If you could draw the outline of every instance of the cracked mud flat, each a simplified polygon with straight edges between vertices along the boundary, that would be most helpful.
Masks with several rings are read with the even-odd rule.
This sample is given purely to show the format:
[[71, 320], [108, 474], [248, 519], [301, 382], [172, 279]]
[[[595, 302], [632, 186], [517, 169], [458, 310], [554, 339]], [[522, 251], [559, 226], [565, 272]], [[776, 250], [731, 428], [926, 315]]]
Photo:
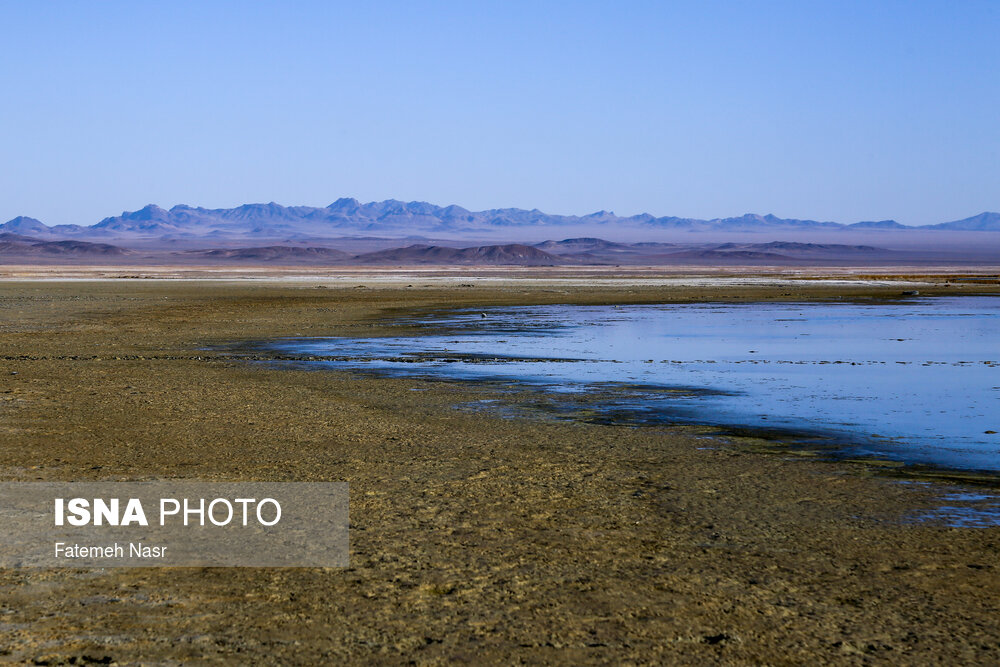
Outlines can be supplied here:
[[[950, 528], [942, 521], [911, 519], [971, 492], [953, 480], [907, 483], [882, 476], [874, 462], [824, 462], [686, 428], [632, 428], [622, 425], [502, 417], [460, 406], [491, 399], [488, 387], [296, 369], [278, 370], [205, 350], [241, 340], [330, 335], [385, 335], [387, 321], [423, 309], [541, 304], [896, 298], [899, 285], [807, 282], [789, 285], [595, 285], [499, 283], [467, 289], [446, 281], [410, 288], [371, 283], [364, 289], [315, 284], [137, 281], [0, 283], [0, 472], [5, 480], [94, 480], [176, 478], [217, 480], [348, 481], [351, 485], [351, 568], [343, 569], [0, 570], [0, 659], [53, 664], [76, 662], [365, 663], [724, 663], [977, 664], [1000, 662], [998, 528]], [[990, 283], [944, 288], [941, 278], [914, 279], [923, 295], [999, 291]]]

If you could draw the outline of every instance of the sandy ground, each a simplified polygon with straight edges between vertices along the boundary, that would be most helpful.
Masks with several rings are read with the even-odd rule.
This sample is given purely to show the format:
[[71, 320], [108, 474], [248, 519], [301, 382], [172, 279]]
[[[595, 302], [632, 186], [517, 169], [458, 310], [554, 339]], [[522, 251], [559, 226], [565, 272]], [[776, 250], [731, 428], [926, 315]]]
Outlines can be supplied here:
[[334, 267], [217, 265], [135, 265], [38, 265], [0, 264], [0, 280], [102, 280], [107, 279], [154, 280], [223, 280], [299, 282], [331, 285], [356, 284], [407, 287], [416, 281], [426, 286], [468, 282], [497, 285], [515, 280], [520, 284], [536, 285], [553, 283], [585, 287], [597, 282], [605, 285], [664, 284], [693, 284], [709, 279], [725, 283], [760, 282], [778, 283], [786, 280], [809, 278], [827, 280], [837, 277], [855, 282], [859, 279], [870, 281], [930, 279], [936, 282], [946, 281], [949, 276], [995, 281], [1000, 275], [1000, 264], [975, 267], [942, 264], [934, 266], [844, 266], [840, 267], [707, 265], [641, 266], [618, 267], [600, 266], [521, 267], [515, 266], [340, 266]]
[[926, 293], [1000, 293], [994, 279], [954, 284], [954, 276], [865, 276], [859, 281], [755, 280], [730, 276], [723, 283], [666, 276], [601, 276], [601, 280], [536, 274], [491, 281], [395, 278], [224, 281], [140, 280], [9, 280], [0, 282], [0, 472], [3, 480], [99, 480], [173, 478], [217, 480], [348, 481], [351, 489], [351, 567], [344, 569], [212, 569], [2, 570], [0, 583], [0, 660], [41, 664], [144, 663], [320, 664], [324, 663], [743, 664], [1000, 664], [1000, 576], [997, 563], [1000, 529], [958, 529], [906, 520], [914, 511], [935, 506], [945, 484], [911, 485], [877, 474], [877, 466], [823, 462], [789, 454], [760, 453], [749, 441], [705, 439], [697, 430], [632, 428], [539, 420], [510, 420], [454, 407], [489, 395], [489, 390], [447, 383], [359, 377], [347, 373], [273, 369], [230, 359], [208, 346], [290, 335], [379, 335], [394, 316], [443, 307], [543, 303], [607, 303], [717, 300], [897, 298], [903, 288]]

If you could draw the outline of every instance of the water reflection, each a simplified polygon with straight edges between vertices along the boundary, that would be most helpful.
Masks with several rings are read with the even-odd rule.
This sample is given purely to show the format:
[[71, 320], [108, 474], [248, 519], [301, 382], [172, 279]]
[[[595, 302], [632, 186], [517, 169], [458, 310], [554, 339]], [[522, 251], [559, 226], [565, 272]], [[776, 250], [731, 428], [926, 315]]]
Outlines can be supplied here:
[[347, 360], [321, 362], [335, 366], [483, 381], [515, 381], [540, 387], [554, 412], [587, 410], [594, 420], [624, 423], [670, 422], [712, 424], [815, 435], [855, 455], [875, 455], [900, 460], [953, 467], [1000, 470], [1000, 435], [1000, 389], [1000, 297], [916, 299], [900, 304], [801, 303], [653, 305], [615, 307], [541, 306], [454, 312], [413, 322], [428, 333], [414, 337], [360, 339], [334, 338], [278, 341], [278, 349], [313, 355], [336, 355]]

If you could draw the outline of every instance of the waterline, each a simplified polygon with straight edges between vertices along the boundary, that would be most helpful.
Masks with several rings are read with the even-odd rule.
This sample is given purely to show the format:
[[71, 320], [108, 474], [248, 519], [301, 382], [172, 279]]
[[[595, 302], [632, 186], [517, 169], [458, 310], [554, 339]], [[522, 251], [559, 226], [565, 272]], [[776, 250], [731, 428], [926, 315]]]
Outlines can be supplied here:
[[895, 304], [812, 303], [688, 304], [628, 306], [536, 306], [453, 312], [405, 322], [428, 333], [408, 337], [292, 339], [274, 342], [272, 348], [285, 353], [335, 357], [339, 360], [314, 362], [334, 367], [485, 382], [510, 382], [539, 389], [554, 412], [574, 413], [584, 408], [595, 422], [637, 424], [661, 423], [704, 424], [813, 436], [851, 456], [879, 456], [900, 462], [1000, 472], [1000, 436], [988, 432], [1000, 429], [1000, 297], [957, 297], [913, 300]]

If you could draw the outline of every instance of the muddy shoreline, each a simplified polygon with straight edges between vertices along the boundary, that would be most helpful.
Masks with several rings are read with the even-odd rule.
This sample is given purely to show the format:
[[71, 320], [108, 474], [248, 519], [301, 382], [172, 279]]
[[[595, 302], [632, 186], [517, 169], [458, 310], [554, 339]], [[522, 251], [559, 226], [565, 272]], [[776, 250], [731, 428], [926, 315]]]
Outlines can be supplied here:
[[[408, 380], [454, 386], [460, 392], [484, 397], [454, 406], [463, 410], [479, 404], [482, 411], [502, 417], [530, 420], [547, 419], [606, 426], [624, 426], [632, 428], [691, 429], [746, 450], [783, 456], [807, 456], [819, 460], [861, 466], [866, 474], [878, 474], [909, 481], [935, 480], [1000, 490], [1000, 471], [971, 466], [957, 467], [906, 460], [904, 456], [890, 457], [883, 453], [861, 453], [856, 451], [861, 437], [822, 427], [767, 427], [712, 419], [710, 414], [693, 417], [686, 414], [673, 414], [668, 406], [655, 409], [645, 405], [643, 394], [665, 392], [675, 395], [694, 396], [715, 395], [719, 390], [702, 387], [670, 385], [641, 385], [625, 382], [609, 382], [599, 386], [580, 386], [573, 393], [553, 392], [544, 382], [513, 379], [478, 379], [453, 377], [445, 373], [366, 368], [361, 362], [370, 359], [349, 355], [324, 355], [273, 351], [266, 341], [230, 345], [223, 358], [250, 363], [266, 364], [277, 372], [293, 369], [321, 372], [341, 372], [372, 379]], [[585, 360], [562, 358], [557, 359], [430, 353], [425, 357], [376, 357], [380, 361], [419, 365], [429, 361], [495, 364], [499, 361], [577, 363]], [[632, 396], [638, 404], [627, 408], [618, 405]], [[350, 364], [343, 367], [320, 364]]]
[[[602, 361], [598, 358], [571, 358], [565, 348], [558, 357], [517, 354], [513, 351], [474, 352], [452, 349], [448, 338], [493, 333], [502, 338], [536, 332], [543, 335], [556, 333], [565, 326], [579, 326], [571, 313], [547, 323], [523, 321], [527, 329], [506, 320], [508, 309], [486, 309], [426, 309], [397, 312], [394, 318], [382, 323], [391, 331], [406, 331], [407, 335], [291, 338], [241, 342], [215, 349], [245, 362], [268, 362], [276, 369], [291, 368], [340, 370], [374, 378], [407, 378], [454, 384], [471, 393], [486, 387], [489, 397], [470, 403], [498, 415], [528, 419], [556, 419], [601, 425], [621, 425], [639, 428], [687, 426], [760, 452], [811, 457], [866, 466], [870, 470], [901, 479], [920, 480], [946, 480], [992, 488], [1000, 486], [1000, 473], [995, 468], [918, 460], [904, 451], [884, 451], [884, 436], [846, 431], [806, 420], [787, 426], [756, 424], [724, 419], [709, 410], [692, 410], [675, 403], [656, 402], [656, 397], [700, 397], [732, 394], [707, 386], [616, 381], [596, 382], [573, 379], [556, 379], [558, 366]], [[868, 294], [826, 301], [837, 304], [896, 304], [896, 296], [874, 299]], [[489, 368], [484, 375], [453, 372], [452, 365], [464, 368], [484, 365]], [[530, 368], [535, 364], [557, 367], [536, 372]], [[503, 368], [508, 364], [522, 367], [511, 374]], [[437, 341], [429, 347], [421, 339], [427, 335]], [[389, 347], [378, 347], [382, 338], [392, 341]], [[906, 296], [900, 302], [908, 304], [913, 297]], [[665, 358], [662, 363], [684, 363]], [[805, 299], [794, 304], [816, 303]], [[774, 360], [764, 363], [794, 363]]]
[[[350, 482], [352, 567], [341, 570], [288, 569], [7, 570], [0, 572], [0, 659], [48, 664], [106, 657], [121, 664], [183, 660], [285, 664], [331, 661], [434, 664], [449, 662], [607, 663], [802, 662], [982, 663], [1000, 660], [998, 528], [960, 529], [906, 519], [935, 506], [954, 483], [903, 484], [855, 465], [757, 452], [693, 428], [635, 429], [617, 425], [510, 419], [453, 406], [487, 397], [452, 383], [288, 369], [279, 372], [205, 350], [215, 345], [291, 336], [399, 334], [389, 323], [416, 309], [569, 303], [591, 304], [766, 300], [899, 299], [900, 284], [829, 284], [807, 279], [788, 285], [572, 285], [548, 277], [542, 285], [507, 279], [497, 285], [333, 286], [323, 283], [124, 281], [0, 282], [0, 469], [5, 480], [189, 479]], [[956, 276], [906, 276], [923, 295], [1000, 292], [991, 282], [946, 285]]]

